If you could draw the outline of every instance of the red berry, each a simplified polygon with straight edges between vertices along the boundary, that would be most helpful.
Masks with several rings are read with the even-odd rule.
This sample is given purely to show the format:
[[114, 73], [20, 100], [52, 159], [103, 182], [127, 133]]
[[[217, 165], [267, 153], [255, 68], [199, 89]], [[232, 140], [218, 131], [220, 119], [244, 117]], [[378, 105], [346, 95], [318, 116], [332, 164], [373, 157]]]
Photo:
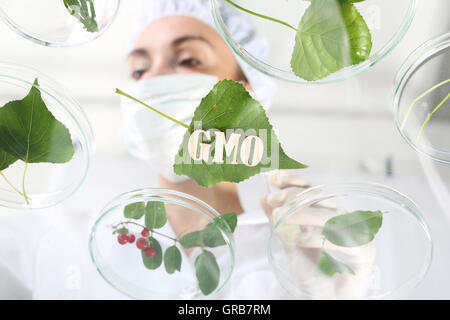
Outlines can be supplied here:
[[141, 233], [142, 237], [146, 237], [145, 238], [149, 236], [150, 235], [150, 231], [146, 228], [144, 228]]
[[148, 243], [146, 239], [144, 238], [139, 238], [136, 242], [136, 244], [137, 248], [141, 250], [144, 250], [148, 247]]
[[131, 234], [132, 235], [129, 235], [127, 239], [130, 244], [134, 243], [135, 239], [136, 239], [135, 235]]
[[151, 258], [155, 256], [156, 255], [156, 251], [155, 249], [150, 247], [150, 248], [145, 249], [145, 253], [146, 257]]
[[128, 236], [125, 234], [119, 234], [118, 236], [118, 240], [119, 244], [124, 245], [128, 242]]

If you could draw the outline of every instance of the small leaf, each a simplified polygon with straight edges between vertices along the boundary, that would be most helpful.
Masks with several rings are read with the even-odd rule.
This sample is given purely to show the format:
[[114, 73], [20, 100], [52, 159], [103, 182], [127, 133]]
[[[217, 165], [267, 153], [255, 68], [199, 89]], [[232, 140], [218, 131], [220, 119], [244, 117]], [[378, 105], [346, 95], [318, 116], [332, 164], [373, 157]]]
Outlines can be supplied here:
[[365, 21], [356, 8], [351, 2], [347, 1], [314, 0], [306, 11], [300, 22], [296, 33], [294, 50], [291, 61], [291, 66], [294, 73], [298, 76], [309, 81], [315, 81], [324, 78], [333, 73], [346, 67], [361, 63], [369, 58], [372, 47], [372, 39], [370, 31]]
[[226, 242], [222, 233], [219, 228], [220, 228], [227, 233], [229, 229], [234, 233], [237, 223], [237, 215], [234, 213], [228, 213], [215, 218], [213, 223], [208, 224], [205, 228], [202, 233], [202, 240], [205, 246], [212, 248], [220, 246], [226, 245]]
[[193, 231], [195, 232], [188, 233], [179, 239], [179, 241], [183, 248], [187, 249], [190, 248], [196, 247], [200, 247], [204, 246], [202, 239], [202, 231]]
[[208, 295], [214, 291], [218, 286], [220, 278], [220, 269], [215, 257], [211, 252], [205, 250], [196, 258], [195, 263], [196, 274], [198, 281], [200, 289], [204, 295]]
[[336, 273], [347, 273], [354, 274], [354, 271], [347, 265], [343, 263], [338, 261], [324, 251], [323, 250], [321, 256], [317, 265], [317, 268], [321, 275], [325, 275], [326, 276], [331, 277]]
[[27, 163], [65, 163], [71, 160], [74, 154], [74, 149], [69, 130], [51, 114], [42, 98], [37, 78], [33, 86], [27, 96], [21, 100], [12, 101], [8, 103], [0, 109], [0, 148], [12, 156]]
[[153, 202], [148, 202], [146, 207], [145, 210], [145, 224], [146, 228], [150, 230], [162, 228], [166, 223], [167, 221], [166, 211], [164, 203], [156, 201], [151, 201]]
[[[306, 168], [306, 166], [288, 157], [282, 148], [275, 134], [264, 109], [260, 103], [251, 97], [242, 84], [229, 80], [223, 80], [217, 84], [207, 96], [203, 98], [200, 105], [196, 109], [188, 131], [186, 133], [175, 159], [174, 172], [179, 175], [186, 175], [193, 179], [201, 186], [209, 187], [223, 181], [234, 182], [240, 182], [264, 171], [269, 171], [277, 169], [299, 169]], [[256, 165], [251, 167], [243, 163], [238, 155], [239, 148], [234, 148], [230, 156], [225, 155], [222, 164], [211, 161], [194, 161], [186, 150], [190, 136], [197, 128], [207, 131], [211, 129], [225, 133], [229, 130], [234, 130], [245, 133], [250, 132], [259, 134], [262, 130], [266, 133], [265, 137], [260, 137], [265, 143], [265, 149], [267, 163], [260, 162]], [[236, 155], [237, 164], [233, 164], [234, 155]], [[201, 128], [196, 127], [197, 122], [201, 124]], [[241, 141], [245, 138], [242, 134]]]
[[143, 202], [136, 202], [138, 203], [133, 203], [126, 206], [124, 210], [124, 214], [125, 218], [130, 219], [135, 219], [137, 220], [141, 218], [145, 213], [145, 203]]
[[[237, 225], [237, 217], [236, 213], [232, 212], [233, 213], [227, 213], [215, 218], [214, 221], [222, 228], [226, 231], [228, 230], [228, 226], [231, 229], [231, 232], [234, 232]], [[224, 223], [228, 224], [227, 225], [227, 226], [224, 226]]]
[[7, 169], [7, 168], [18, 160], [18, 159], [11, 155], [7, 153], [0, 149], [0, 171]]
[[65, 6], [70, 14], [78, 20], [83, 25], [84, 29], [88, 32], [94, 33], [99, 31], [98, 25], [96, 21], [96, 16], [94, 4], [94, 0], [63, 0]]
[[163, 258], [162, 249], [159, 243], [155, 238], [149, 236], [148, 240], [149, 246], [147, 247], [152, 248], [154, 248], [156, 252], [155, 251], [155, 256], [151, 257], [153, 258], [146, 257], [145, 252], [146, 251], [141, 251], [142, 258], [145, 266], [147, 269], [154, 270], [160, 267], [162, 263]]
[[338, 246], [347, 247], [354, 247], [364, 245], [372, 241], [379, 230], [382, 224], [383, 215], [381, 211], [356, 211], [354, 212], [334, 217], [328, 220], [324, 226], [322, 233], [328, 241]]
[[180, 250], [174, 245], [175, 246], [170, 247], [165, 251], [164, 258], [164, 263], [167, 273], [172, 274], [176, 271], [180, 271], [181, 269], [182, 258]]
[[128, 234], [129, 232], [129, 230], [127, 228], [123, 227], [123, 228], [116, 230], [115, 233], [122, 234]]

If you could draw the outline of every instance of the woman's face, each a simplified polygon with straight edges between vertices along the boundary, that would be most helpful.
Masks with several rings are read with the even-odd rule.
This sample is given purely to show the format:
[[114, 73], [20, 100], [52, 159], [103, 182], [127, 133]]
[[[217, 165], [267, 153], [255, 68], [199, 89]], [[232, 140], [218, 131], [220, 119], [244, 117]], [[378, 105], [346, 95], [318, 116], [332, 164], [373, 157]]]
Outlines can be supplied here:
[[134, 49], [129, 56], [128, 60], [131, 77], [136, 81], [160, 75], [194, 73], [201, 73], [216, 76], [219, 80], [226, 79], [241, 81], [245, 78], [231, 51], [216, 30], [199, 20], [185, 16], [168, 16], [160, 19], [148, 25], [139, 35], [134, 45]]

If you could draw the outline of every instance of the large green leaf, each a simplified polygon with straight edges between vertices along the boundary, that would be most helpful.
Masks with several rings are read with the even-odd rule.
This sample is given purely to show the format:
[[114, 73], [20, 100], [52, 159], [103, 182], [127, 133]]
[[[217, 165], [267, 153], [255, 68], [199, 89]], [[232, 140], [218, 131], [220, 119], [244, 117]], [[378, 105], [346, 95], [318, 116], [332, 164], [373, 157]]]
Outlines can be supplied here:
[[382, 211], [354, 211], [354, 212], [334, 217], [328, 220], [325, 224], [322, 233], [328, 241], [338, 246], [347, 247], [354, 247], [364, 245], [372, 241], [382, 225], [383, 215]]
[[180, 271], [181, 269], [182, 258], [180, 250], [174, 245], [166, 249], [164, 256], [164, 263], [167, 273], [172, 274], [176, 271]]
[[336, 273], [347, 273], [354, 274], [354, 271], [347, 265], [334, 259], [333, 257], [324, 251], [323, 250], [321, 256], [317, 265], [317, 268], [320, 274], [320, 275], [324, 275], [330, 277], [331, 277]]
[[220, 269], [215, 257], [212, 253], [206, 250], [202, 250], [204, 251], [196, 258], [195, 263], [196, 274], [201, 292], [205, 295], [208, 295], [214, 291], [218, 286], [220, 278]]
[[314, 0], [306, 11], [299, 24], [296, 35], [294, 50], [291, 61], [291, 66], [294, 73], [298, 76], [309, 81], [315, 81], [324, 78], [333, 73], [346, 67], [361, 63], [369, 58], [372, 47], [372, 39], [370, 31], [364, 19], [353, 4], [349, 1], [337, 0]]
[[124, 209], [124, 214], [125, 218], [130, 219], [135, 219], [137, 220], [141, 218], [145, 213], [145, 207], [146, 207], [144, 202], [136, 202], [138, 203], [134, 203], [127, 205]]
[[7, 168], [18, 160], [18, 159], [11, 155], [7, 153], [0, 149], [0, 171], [7, 169]]
[[149, 236], [148, 240], [149, 246], [147, 247], [156, 249], [155, 250], [155, 254], [152, 258], [146, 257], [144, 249], [141, 253], [143, 261], [144, 264], [147, 269], [154, 270], [160, 267], [162, 263], [163, 257], [162, 249], [159, 243], [155, 238]]
[[145, 209], [145, 224], [146, 228], [150, 230], [162, 228], [165, 224], [167, 222], [167, 218], [165, 206], [163, 202], [153, 201], [147, 203], [147, 205]]
[[36, 78], [33, 86], [27, 96], [21, 100], [12, 101], [8, 103], [0, 109], [0, 149], [2, 149], [14, 157], [28, 163], [65, 163], [71, 160], [74, 153], [74, 149], [69, 131], [62, 123], [57, 120], [47, 108], [41, 96], [41, 92], [38, 88], [38, 82]]
[[94, 0], [63, 0], [65, 6], [71, 15], [77, 19], [83, 26], [86, 31], [93, 33], [99, 31], [98, 25], [96, 21], [96, 16], [94, 4]]
[[[302, 169], [306, 166], [288, 157], [280, 145], [277, 137], [272, 131], [272, 127], [263, 108], [260, 103], [251, 97], [242, 84], [228, 80], [224, 80], [216, 84], [212, 90], [201, 102], [200, 106], [196, 109], [193, 119], [181, 145], [175, 161], [174, 170], [176, 174], [189, 176], [202, 186], [208, 187], [223, 181], [240, 182], [265, 170], [268, 171], [278, 169]], [[228, 130], [235, 130], [248, 135], [257, 135], [265, 142], [266, 159], [271, 159], [270, 163], [261, 162], [255, 166], [248, 166], [242, 162], [239, 156], [237, 164], [231, 163], [234, 156], [233, 152], [227, 157], [224, 151], [225, 159], [223, 164], [213, 162], [214, 153], [214, 140], [211, 141], [211, 155], [207, 161], [202, 160], [194, 161], [187, 151], [187, 147], [190, 135], [197, 129], [207, 130], [214, 129], [224, 133]], [[267, 137], [262, 137], [259, 130], [263, 130], [267, 133]], [[242, 133], [241, 140], [247, 137]]]

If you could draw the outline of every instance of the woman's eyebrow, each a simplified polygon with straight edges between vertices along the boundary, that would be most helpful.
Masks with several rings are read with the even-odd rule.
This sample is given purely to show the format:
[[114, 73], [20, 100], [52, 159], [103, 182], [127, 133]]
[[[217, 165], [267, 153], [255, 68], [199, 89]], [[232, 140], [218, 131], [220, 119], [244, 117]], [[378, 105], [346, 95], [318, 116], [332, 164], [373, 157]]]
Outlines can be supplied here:
[[148, 51], [146, 49], [140, 48], [136, 48], [138, 49], [135, 49], [129, 53], [128, 58], [132, 56], [142, 56], [147, 57], [148, 55]]
[[173, 41], [171, 45], [174, 47], [178, 46], [186, 42], [191, 41], [201, 41], [205, 43], [211, 47], [212, 49], [213, 47], [213, 46], [210, 41], [209, 41], [205, 38], [201, 36], [187, 35], [188, 36], [183, 36], [178, 38]]

